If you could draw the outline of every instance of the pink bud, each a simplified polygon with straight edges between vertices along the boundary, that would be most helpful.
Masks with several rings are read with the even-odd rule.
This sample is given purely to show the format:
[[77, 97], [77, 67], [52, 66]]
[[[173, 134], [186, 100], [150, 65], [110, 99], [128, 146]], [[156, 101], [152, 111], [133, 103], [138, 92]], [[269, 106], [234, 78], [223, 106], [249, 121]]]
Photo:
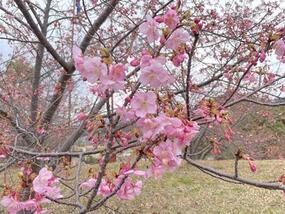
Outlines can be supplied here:
[[173, 5], [172, 4], [170, 8], [174, 10], [175, 10], [177, 6], [174, 4]]
[[200, 19], [196, 17], [194, 20], [194, 21], [197, 25], [200, 21]]
[[42, 127], [41, 127], [37, 129], [37, 131], [39, 134], [43, 134], [47, 131]]
[[76, 117], [77, 120], [82, 121], [87, 119], [88, 118], [88, 114], [87, 116], [84, 112], [80, 112]]
[[163, 45], [165, 44], [166, 40], [164, 36], [161, 36], [160, 39], [160, 44]]
[[257, 168], [254, 162], [250, 160], [248, 160], [249, 165], [252, 172], [255, 173], [257, 169]]
[[260, 54], [259, 62], [260, 60], [260, 62], [264, 62], [266, 58], [266, 54], [264, 50], [262, 50]]
[[126, 97], [125, 100], [126, 103], [128, 103], [132, 100], [131, 99], [130, 97]]
[[200, 30], [202, 29], [203, 25], [203, 23], [201, 22], [197, 24], [199, 25], [198, 26]]
[[131, 66], [135, 67], [139, 65], [140, 64], [140, 60], [136, 59], [133, 59], [130, 63]]
[[150, 55], [148, 51], [149, 50], [143, 49], [141, 53], [142, 53], [142, 56], [146, 55]]
[[157, 22], [160, 23], [162, 23], [164, 19], [163, 18], [162, 16], [157, 16], [153, 19]]

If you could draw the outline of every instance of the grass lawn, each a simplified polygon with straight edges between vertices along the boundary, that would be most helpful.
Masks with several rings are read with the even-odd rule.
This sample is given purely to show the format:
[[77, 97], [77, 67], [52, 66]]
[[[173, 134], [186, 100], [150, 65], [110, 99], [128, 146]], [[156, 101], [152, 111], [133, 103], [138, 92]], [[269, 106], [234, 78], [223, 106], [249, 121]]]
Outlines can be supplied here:
[[[229, 213], [239, 213], [243, 214], [260, 213], [285, 213], [285, 195], [279, 191], [273, 191], [261, 189], [249, 186], [232, 184], [213, 178], [201, 172], [197, 169], [185, 163], [174, 173], [164, 175], [162, 179], [158, 180], [150, 179], [146, 181], [141, 195], [132, 201], [122, 201], [112, 198], [107, 204], [108, 208], [104, 207], [97, 211], [91, 212], [103, 214], [112, 213], [134, 214], [138, 213], [155, 214], [175, 214], [180, 214]], [[263, 161], [255, 161], [257, 165], [257, 172], [254, 174], [250, 171], [246, 162], [240, 162], [240, 175], [246, 177], [262, 181], [276, 180], [285, 170], [285, 160], [265, 160]], [[207, 164], [221, 170], [228, 172], [232, 172], [233, 168], [233, 161], [201, 161], [202, 163]], [[71, 213], [71, 211], [58, 206], [51, 212], [56, 214]], [[110, 208], [119, 211], [114, 212]]]
[[[233, 184], [229, 183], [214, 178], [185, 163], [174, 173], [167, 173], [159, 180], [149, 179], [144, 182], [144, 186], [142, 190], [142, 194], [132, 201], [123, 201], [119, 200], [115, 197], [106, 203], [107, 207], [103, 207], [98, 210], [90, 213], [107, 214], [111, 214], [115, 213], [122, 214], [138, 214], [142, 213], [147, 214], [204, 214], [208, 213], [227, 214], [258, 214], [262, 213], [275, 214], [281, 214], [285, 213], [285, 195], [280, 191], [274, 191], [261, 189], [250, 186]], [[263, 161], [254, 161], [257, 165], [257, 171], [255, 174], [250, 171], [247, 162], [243, 161], [240, 162], [240, 175], [244, 177], [261, 181], [269, 181], [276, 180], [281, 174], [285, 172], [285, 160], [265, 160]], [[199, 161], [202, 163], [211, 166], [229, 173], [233, 172], [233, 161]], [[60, 214], [75, 213], [70, 208], [61, 206], [56, 204], [52, 204], [47, 208], [54, 214]]]

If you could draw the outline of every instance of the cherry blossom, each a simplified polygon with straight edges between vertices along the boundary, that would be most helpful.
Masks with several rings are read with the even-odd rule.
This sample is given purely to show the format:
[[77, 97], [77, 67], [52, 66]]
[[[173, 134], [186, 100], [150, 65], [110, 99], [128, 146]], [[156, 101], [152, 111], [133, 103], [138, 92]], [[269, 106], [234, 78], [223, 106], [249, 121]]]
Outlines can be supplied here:
[[246, 154], [243, 154], [242, 157], [244, 159], [248, 162], [250, 169], [253, 173], [255, 173], [257, 169], [256, 165], [253, 161], [253, 157], [252, 159], [249, 155]]
[[137, 92], [133, 98], [131, 102], [131, 106], [134, 111], [136, 116], [139, 117], [144, 117], [148, 114], [155, 114], [157, 110], [156, 100], [156, 96], [154, 92]]
[[160, 162], [155, 162], [148, 168], [147, 172], [147, 176], [148, 178], [150, 177], [154, 177], [156, 179], [160, 179], [162, 177], [166, 170], [165, 167], [162, 166]]
[[130, 164], [122, 164], [120, 167], [119, 174], [118, 172], [118, 177], [124, 178], [123, 177], [126, 175], [130, 176], [128, 175], [144, 176], [146, 175], [146, 172], [141, 170], [139, 170], [135, 168], [131, 168]]
[[130, 122], [136, 119], [135, 113], [133, 109], [126, 109], [126, 107], [118, 107], [116, 110], [116, 111], [120, 116], [121, 121], [124, 122]]
[[162, 131], [162, 127], [157, 118], [142, 118], [138, 120], [137, 123], [138, 128], [141, 130], [143, 137], [141, 138], [145, 141], [153, 139]]
[[[271, 90], [276, 94], [284, 90], [281, 73], [270, 68], [269, 62], [272, 51], [281, 62], [285, 63], [285, 29], [279, 22], [285, 16], [280, 13], [278, 18], [271, 13], [276, 6], [275, 4], [260, 4], [257, 9], [252, 9], [246, 4], [240, 12], [240, 5], [234, 3], [218, 9], [206, 7], [208, 2], [196, 4], [183, 2], [179, 0], [158, 5], [156, 1], [110, 1], [106, 4], [93, 0], [86, 2], [86, 9], [94, 24], [89, 26], [88, 15], [82, 12], [81, 1], [76, 0], [74, 5], [67, 6], [76, 9], [54, 15], [54, 11], [59, 11], [58, 4], [47, 5], [46, 11], [39, 6], [38, 11], [30, 11], [34, 18], [41, 11], [52, 12], [54, 21], [47, 35], [39, 34], [28, 21], [24, 27], [18, 20], [28, 20], [25, 13], [25, 8], [19, 8], [21, 0], [7, 6], [7, 10], [15, 6], [11, 13], [20, 11], [16, 20], [8, 14], [2, 16], [8, 20], [0, 30], [15, 48], [13, 53], [27, 52], [29, 45], [18, 46], [18, 41], [30, 43], [36, 37], [41, 45], [33, 53], [26, 56], [36, 56], [28, 60], [26, 74], [23, 61], [14, 65], [14, 58], [0, 78], [2, 85], [0, 98], [3, 102], [0, 111], [2, 133], [0, 135], [0, 158], [13, 161], [11, 167], [17, 167], [21, 170], [17, 185], [6, 184], [6, 176], [4, 176], [4, 189], [1, 203], [9, 213], [17, 213], [21, 211], [29, 211], [33, 213], [46, 213], [41, 204], [55, 202], [73, 206], [83, 212], [91, 212], [102, 206], [110, 197], [115, 196], [122, 200], [132, 200], [141, 193], [144, 179], [153, 178], [157, 179], [167, 172], [173, 172], [180, 166], [183, 159], [190, 162], [191, 155], [187, 156], [185, 153], [202, 126], [212, 131], [204, 137], [210, 141], [209, 147], [215, 155], [221, 154], [222, 143], [215, 139], [232, 140], [234, 136], [230, 112], [234, 111], [233, 104], [251, 100], [257, 104], [262, 102], [271, 104]], [[78, 179], [72, 179], [75, 166], [83, 172], [81, 162], [75, 161], [90, 154], [96, 154], [96, 166], [90, 167], [88, 175], [82, 173]], [[61, 192], [66, 193], [66, 185], [60, 190], [59, 179], [46, 166], [41, 169], [32, 166], [53, 163], [52, 158], [58, 158], [60, 164], [55, 166], [55, 171], [66, 180], [69, 194], [63, 197]], [[85, 132], [92, 148], [85, 146], [83, 154], [73, 150]], [[235, 158], [246, 160], [252, 172], [256, 172], [256, 166], [251, 157], [247, 155], [239, 156]], [[11, 28], [14, 23], [25, 28], [26, 35]], [[71, 27], [62, 27], [66, 17], [70, 17]], [[89, 194], [99, 182], [97, 194]], [[198, 138], [194, 150], [202, 148]], [[25, 160], [19, 162], [14, 158], [15, 154]], [[21, 197], [27, 188], [28, 197]], [[81, 90], [87, 86], [90, 91]], [[238, 176], [230, 176], [234, 181]], [[80, 47], [74, 46], [79, 41]], [[278, 84], [273, 84], [278, 77]], [[82, 110], [90, 112], [89, 116]], [[79, 77], [86, 82], [78, 81]], [[215, 176], [215, 170], [210, 171]]]
[[176, 30], [175, 30], [167, 40], [165, 44], [166, 47], [170, 49], [175, 50], [179, 48], [182, 44], [186, 44], [185, 43], [190, 41], [190, 36], [188, 32], [180, 28]]
[[104, 88], [103, 89], [104, 91], [108, 89], [110, 89], [116, 91], [120, 90], [124, 88], [124, 84], [125, 72], [126, 68], [124, 64], [118, 63], [120, 64], [113, 65], [111, 66], [109, 74], [101, 77], [102, 84], [99, 86]]
[[[131, 178], [129, 177], [127, 177], [124, 182], [120, 189], [117, 193], [116, 195], [122, 200], [132, 200], [141, 193], [142, 185], [143, 184], [140, 180], [135, 183], [133, 183]], [[121, 178], [118, 178], [116, 182], [118, 186], [119, 183], [120, 185], [121, 179]]]
[[260, 54], [259, 59], [260, 62], [264, 62], [266, 58], [266, 54], [264, 50], [262, 50]]
[[154, 88], [158, 88], [166, 85], [173, 82], [174, 78], [164, 70], [163, 66], [157, 63], [154, 63], [149, 66], [145, 67], [142, 69], [142, 73], [139, 79], [141, 83], [142, 83], [145, 85], [149, 85]]
[[183, 52], [182, 54], [175, 55], [172, 59], [173, 64], [177, 67], [180, 66], [187, 57], [186, 56]]
[[131, 66], [136, 67], [140, 64], [140, 60], [135, 58], [136, 59], [132, 59], [130, 63]]
[[174, 29], [175, 29], [179, 22], [179, 18], [177, 14], [176, 10], [172, 9], [169, 9], [165, 14], [163, 18], [164, 18], [164, 22], [169, 28], [173, 30]]
[[166, 61], [166, 58], [162, 56], [154, 57], [149, 54], [150, 53], [146, 53], [142, 55], [140, 62], [140, 66], [142, 69], [146, 67], [148, 67], [154, 64], [158, 64], [162, 66], [165, 65]]
[[152, 18], [149, 16], [146, 17], [146, 22], [142, 23], [139, 28], [139, 31], [146, 36], [149, 43], [155, 42], [155, 41], [159, 39], [158, 23]]
[[47, 196], [51, 198], [56, 199], [61, 198], [62, 196], [60, 193], [60, 187], [56, 186], [57, 185], [59, 181], [58, 178], [54, 177], [51, 171], [50, 172], [47, 168], [43, 168], [39, 171], [39, 175], [34, 179], [33, 184], [33, 188], [35, 191], [36, 192], [42, 195]]
[[170, 171], [174, 171], [181, 163], [181, 158], [178, 157], [179, 154], [181, 154], [181, 151], [173, 141], [168, 140], [165, 142], [161, 143], [153, 149], [153, 153], [155, 156], [155, 161], [162, 164], [167, 169]]
[[78, 70], [83, 78], [87, 80], [88, 82], [93, 83], [94, 83], [103, 76], [107, 74], [107, 68], [106, 64], [102, 63], [100, 57], [84, 57], [81, 51], [82, 50], [75, 46], [74, 45], [73, 52], [73, 57], [75, 65], [76, 70]]
[[96, 183], [96, 180], [98, 180], [94, 178], [90, 178], [90, 179], [80, 184], [80, 188], [84, 189], [88, 189], [88, 190], [94, 187]]
[[[102, 179], [98, 190], [98, 195], [104, 196], [104, 197], [109, 195], [113, 191], [114, 187], [114, 185], [112, 183], [108, 182], [104, 179]], [[95, 186], [97, 179], [93, 178], [90, 178], [90, 179], [82, 183], [81, 182], [80, 188], [84, 189], [89, 190], [95, 187]]]
[[274, 43], [275, 54], [277, 55], [281, 62], [285, 62], [285, 44], [283, 40], [281, 39], [280, 39]]
[[82, 121], [86, 120], [88, 117], [88, 115], [83, 112], [80, 112], [76, 117], [77, 120]]
[[35, 200], [20, 201], [15, 198], [15, 196], [11, 196], [13, 195], [9, 196], [4, 196], [1, 201], [1, 205], [6, 208], [9, 213], [10, 214], [16, 214], [20, 211], [31, 211], [36, 210], [38, 205], [37, 204]]

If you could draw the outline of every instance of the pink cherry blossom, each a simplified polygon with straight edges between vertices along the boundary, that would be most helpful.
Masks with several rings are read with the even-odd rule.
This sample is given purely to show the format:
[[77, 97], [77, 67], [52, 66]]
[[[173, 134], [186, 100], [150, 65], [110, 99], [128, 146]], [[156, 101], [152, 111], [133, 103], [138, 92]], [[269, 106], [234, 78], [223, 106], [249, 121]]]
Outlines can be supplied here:
[[33, 214], [48, 214], [49, 213], [47, 209], [39, 208], [35, 211], [35, 213]]
[[161, 64], [155, 63], [154, 63], [149, 66], [145, 67], [142, 69], [142, 73], [139, 79], [140, 81], [143, 85], [149, 85], [154, 88], [158, 88], [164, 86], [169, 83], [172, 83], [174, 80], [174, 78], [169, 74], [164, 69]]
[[96, 180], [98, 179], [91, 178], [90, 179], [82, 183], [81, 182], [80, 188], [89, 190], [90, 189], [94, 187], [96, 183]]
[[142, 56], [140, 62], [140, 67], [142, 68], [150, 66], [153, 64], [160, 64], [161, 66], [165, 65], [166, 61], [166, 58], [162, 56], [159, 56], [154, 58], [150, 55], [148, 54], [146, 54]]
[[119, 177], [123, 178], [124, 175], [128, 175], [129, 177], [129, 175], [144, 176], [146, 175], [146, 172], [141, 170], [136, 169], [132, 169], [130, 165], [131, 164], [127, 164], [122, 166], [121, 166], [120, 170], [118, 174], [118, 178]]
[[88, 117], [88, 115], [83, 112], [80, 112], [76, 117], [77, 120], [82, 121], [86, 120]]
[[110, 71], [109, 78], [116, 81], [123, 81], [125, 79], [125, 75], [126, 67], [124, 64], [120, 63], [114, 65], [112, 65], [110, 69]]
[[[132, 183], [132, 181], [130, 177], [127, 177], [124, 182], [120, 189], [117, 193], [116, 195], [122, 200], [132, 200], [141, 193], [142, 185], [142, 181], [140, 181], [140, 180], [135, 183]], [[121, 182], [121, 178], [118, 178], [116, 182], [117, 184], [117, 185]]]
[[176, 10], [173, 9], [169, 9], [166, 13], [163, 18], [164, 18], [164, 22], [169, 28], [173, 30], [174, 29], [175, 29], [179, 22], [179, 18], [177, 14]]
[[36, 209], [37, 209], [38, 205], [37, 205], [36, 201], [31, 199], [26, 201], [21, 201], [17, 200], [15, 196], [9, 195], [11, 196], [4, 196], [1, 201], [1, 205], [6, 208], [9, 214], [16, 214], [20, 211], [32, 211]]
[[135, 58], [136, 59], [132, 59], [130, 62], [130, 65], [134, 67], [136, 67], [140, 64], [140, 60]]
[[245, 154], [244, 156], [243, 154], [243, 159], [245, 159], [247, 161], [252, 172], [255, 173], [257, 169], [256, 165], [253, 161], [253, 157], [252, 159], [249, 155]]
[[157, 16], [154, 18], [156, 22], [161, 23], [164, 21], [164, 17], [162, 16]]
[[149, 16], [146, 18], [146, 22], [142, 23], [139, 28], [139, 31], [146, 36], [149, 43], [155, 42], [155, 41], [159, 39], [158, 23], [152, 18]]
[[118, 91], [124, 89], [124, 81], [118, 81], [110, 78], [110, 76], [103, 76], [101, 80], [101, 84], [98, 85], [98, 89], [99, 87], [102, 94], [103, 93], [107, 90], [109, 89], [111, 90]]
[[164, 115], [160, 115], [158, 120], [160, 125], [164, 128], [163, 129], [162, 133], [168, 137], [170, 139], [177, 143], [177, 146], [181, 148], [185, 146], [185, 145], [189, 145], [194, 137], [199, 131], [200, 127], [197, 123], [192, 121], [188, 121], [184, 124], [180, 119], [168, 117]]
[[143, 136], [143, 140], [145, 141], [154, 139], [161, 131], [162, 127], [161, 125], [156, 118], [142, 118], [138, 120], [136, 124], [141, 131]]
[[123, 122], [128, 122], [132, 121], [136, 119], [135, 113], [133, 109], [127, 109], [124, 107], [118, 107], [116, 111], [120, 116], [120, 120]]
[[47, 161], [51, 159], [48, 157], [38, 157], [37, 160]]
[[201, 106], [201, 107], [193, 111], [194, 114], [198, 116], [205, 117], [206, 117], [210, 114], [210, 110], [208, 108], [204, 108], [204, 106]]
[[35, 191], [36, 192], [42, 195], [47, 196], [51, 198], [56, 199], [61, 198], [62, 196], [60, 193], [60, 187], [55, 186], [57, 185], [59, 181], [58, 178], [54, 177], [51, 171], [50, 171], [46, 168], [42, 168], [39, 172], [38, 176], [34, 179], [33, 184], [33, 188]]
[[0, 160], [3, 159], [5, 159], [7, 157], [8, 151], [6, 148], [5, 146], [4, 148], [3, 144], [1, 147], [0, 145]]
[[[92, 93], [97, 95], [98, 96], [102, 98], [106, 98], [106, 93], [105, 93], [108, 88], [106, 85], [100, 84], [96, 84], [98, 85], [95, 85], [90, 88], [90, 92], [92, 92]], [[108, 81], [107, 79], [106, 81]]]
[[274, 47], [276, 55], [280, 57], [284, 56], [285, 54], [285, 44], [283, 40], [281, 39], [279, 40], [274, 43]]
[[153, 92], [137, 92], [133, 98], [131, 102], [131, 106], [134, 111], [136, 116], [139, 117], [144, 117], [148, 114], [155, 114], [157, 110], [156, 97], [155, 93]]
[[100, 86], [104, 91], [108, 89], [110, 89], [116, 91], [123, 89], [124, 87], [125, 72], [126, 68], [124, 64], [118, 63], [120, 64], [113, 65], [111, 66], [109, 74], [101, 77], [101, 81], [102, 83]]
[[128, 132], [122, 132], [118, 138], [116, 139], [120, 140], [120, 141], [123, 147], [124, 146], [128, 146], [130, 141], [131, 141], [132, 137], [133, 137], [133, 133], [130, 131]]
[[173, 64], [177, 67], [181, 65], [186, 58], [186, 56], [183, 52], [183, 54], [179, 54], [174, 56], [172, 59]]
[[248, 163], [252, 172], [255, 173], [257, 169], [256, 164], [252, 161], [248, 161]]
[[179, 145], [181, 148], [185, 146], [185, 145], [189, 145], [194, 137], [195, 137], [198, 132], [199, 134], [199, 129], [200, 129], [199, 125], [195, 122], [190, 122], [193, 124], [189, 125], [184, 125], [184, 127], [177, 130], [174, 136], [175, 136], [178, 143], [178, 147]]
[[45, 131], [44, 127], [38, 127], [37, 129], [37, 133], [40, 134], [45, 134], [46, 133], [46, 129]]
[[82, 52], [80, 48], [76, 46], [73, 46], [73, 58], [76, 70], [78, 70], [78, 71], [82, 69], [82, 66], [84, 61], [84, 57]]
[[165, 167], [162, 166], [160, 162], [155, 162], [148, 168], [147, 175], [148, 179], [150, 177], [154, 177], [156, 179], [160, 179], [165, 172], [166, 171]]
[[183, 124], [180, 119], [176, 118], [174, 118], [168, 117], [163, 114], [160, 114], [159, 117], [155, 118], [156, 123], [159, 124], [159, 128], [160, 134], [163, 134], [170, 138], [174, 138], [177, 136], [176, 134], [179, 129], [183, 126]]
[[171, 50], [176, 50], [178, 48], [183, 44], [190, 41], [190, 36], [188, 32], [180, 28], [176, 30], [175, 30], [167, 40], [165, 44], [166, 48], [173, 49]]
[[174, 118], [168, 117], [163, 114], [162, 114], [157, 117], [153, 118], [142, 118], [137, 121], [137, 125], [140, 130], [142, 134], [142, 141], [154, 140], [157, 136], [162, 135], [168, 136], [167, 137], [167, 138], [172, 140], [177, 143], [177, 146], [181, 148], [191, 143], [191, 141], [199, 131], [200, 127], [199, 126], [196, 122], [189, 121], [185, 124], [179, 119], [178, 118]]
[[108, 196], [110, 194], [114, 191], [115, 185], [112, 183], [108, 182], [104, 179], [102, 179], [101, 183], [99, 188], [98, 195], [102, 195], [104, 197]]
[[[102, 179], [98, 190], [98, 195], [100, 195], [104, 197], [109, 195], [114, 190], [114, 186], [113, 184], [108, 182], [104, 179]], [[89, 190], [95, 187], [95, 186], [97, 179], [93, 178], [92, 178], [88, 180], [82, 183], [81, 182], [80, 188], [84, 189]]]
[[264, 62], [266, 58], [266, 54], [264, 50], [262, 50], [260, 54], [259, 59], [260, 62]]
[[102, 63], [100, 57], [94, 57], [92, 58], [88, 57], [84, 57], [84, 60], [83, 67], [80, 71], [82, 76], [87, 79], [88, 82], [93, 83], [94, 83], [103, 76], [107, 74], [107, 68], [106, 64]]
[[251, 82], [251, 83], [255, 81], [256, 80], [255, 75], [255, 73], [253, 72], [249, 72], [245, 75], [244, 80]]
[[95, 83], [98, 79], [107, 74], [107, 68], [106, 64], [102, 63], [100, 57], [92, 57], [94, 58], [88, 57], [84, 57], [80, 48], [79, 48], [75, 46], [73, 48], [73, 57], [75, 65], [76, 70], [78, 70], [83, 78], [86, 79], [87, 79], [87, 81], [91, 83]]
[[155, 147], [154, 146], [153, 153], [155, 156], [155, 160], [160, 163], [170, 171], [174, 172], [173, 171], [181, 164], [181, 159], [177, 156], [182, 153], [181, 152], [181, 151], [174, 142], [173, 142], [169, 140], [166, 141], [161, 143]]
[[263, 80], [264, 84], [268, 84], [273, 82], [275, 78], [276, 77], [274, 73], [269, 73], [265, 74], [265, 75]]
[[234, 133], [230, 127], [228, 126], [227, 125], [224, 129], [224, 136], [226, 140], [231, 141], [233, 139], [233, 135]]

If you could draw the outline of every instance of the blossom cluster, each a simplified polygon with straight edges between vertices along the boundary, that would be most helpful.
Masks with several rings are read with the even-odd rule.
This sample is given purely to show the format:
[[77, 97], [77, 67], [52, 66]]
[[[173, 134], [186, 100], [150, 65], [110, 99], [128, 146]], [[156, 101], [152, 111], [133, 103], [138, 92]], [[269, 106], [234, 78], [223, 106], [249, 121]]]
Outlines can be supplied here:
[[[168, 8], [164, 14], [153, 17], [147, 15], [138, 28], [139, 34], [148, 44], [149, 49], [145, 49], [129, 55], [127, 60], [121, 61], [112, 59], [112, 55], [107, 48], [102, 48], [100, 53], [95, 56], [89, 56], [81, 50], [78, 46], [74, 45], [72, 53], [75, 69], [79, 72], [82, 79], [88, 83], [92, 93], [103, 99], [108, 99], [117, 92], [120, 96], [130, 92], [132, 93], [125, 98], [123, 105], [107, 109], [107, 114], [103, 116], [99, 114], [93, 117], [92, 112], [88, 115], [82, 111], [75, 117], [77, 121], [86, 122], [84, 127], [88, 134], [88, 140], [96, 146], [107, 146], [105, 152], [115, 160], [117, 151], [110, 151], [114, 145], [121, 150], [131, 146], [130, 142], [135, 140], [138, 145], [133, 152], [141, 152], [146, 160], [147, 167], [139, 170], [137, 165], [121, 164], [120, 169], [111, 175], [105, 173], [101, 176], [95, 174], [77, 184], [80, 191], [88, 193], [98, 187], [96, 196], [103, 197], [108, 197], [113, 194], [122, 200], [132, 200], [141, 193], [144, 179], [152, 178], [159, 179], [165, 172], [174, 172], [181, 164], [185, 150], [200, 130], [200, 125], [197, 121], [201, 119], [206, 123], [213, 122], [223, 127], [225, 137], [229, 142], [233, 136], [229, 114], [224, 107], [214, 100], [205, 98], [194, 109], [189, 110], [189, 99], [186, 103], [187, 107], [179, 109], [179, 114], [175, 112], [182, 96], [170, 103], [176, 106], [167, 111], [169, 98], [162, 102], [161, 96], [170, 96], [177, 83], [182, 82], [184, 91], [193, 93], [189, 88], [196, 89], [191, 79], [186, 84], [183, 78], [186, 72], [184, 68], [185, 60], [189, 58], [188, 70], [191, 66], [191, 55], [195, 49], [195, 44], [205, 25], [203, 19], [196, 17], [187, 24], [191, 28], [187, 31], [182, 23], [183, 18], [176, 6]], [[31, 189], [28, 199], [23, 200], [19, 192], [10, 188], [2, 199], [1, 204], [12, 214], [21, 211], [31, 211], [37, 214], [43, 214], [48, 212], [42, 205], [62, 198], [59, 182], [59, 178], [55, 177], [52, 172], [45, 167], [40, 170], [34, 178], [31, 166], [23, 165], [21, 169], [24, 177], [29, 178]], [[239, 60], [245, 62], [246, 68], [236, 68], [236, 71], [244, 73], [244, 81], [255, 82], [255, 74], [249, 68], [265, 61], [267, 56], [265, 46], [260, 49], [251, 47], [251, 51], [246, 57], [240, 56]], [[279, 60], [285, 64], [285, 41], [281, 38], [277, 38], [272, 46]], [[222, 144], [215, 138], [211, 138], [209, 144], [213, 147], [212, 154], [217, 155], [221, 153], [220, 147]], [[252, 173], [256, 171], [256, 166], [249, 155], [240, 155], [239, 159], [247, 160]], [[263, 84], [269, 84], [275, 80], [275, 74], [266, 72], [263, 79]], [[123, 128], [119, 130], [112, 130], [119, 123], [128, 123], [132, 124], [129, 130]], [[0, 146], [0, 159], [5, 158], [8, 152], [7, 148]], [[230, 83], [233, 79], [233, 73], [227, 71], [222, 76], [226, 77]], [[36, 130], [39, 135], [45, 135], [48, 130], [40, 126]], [[228, 58], [229, 54], [225, 51], [219, 55], [223, 58]], [[55, 90], [59, 93], [63, 85], [56, 85]], [[101, 158], [98, 162], [100, 166], [107, 158]], [[81, 11], [77, 0], [78, 16]], [[73, 85], [67, 82], [71, 92]], [[196, 118], [188, 116], [190, 111]], [[92, 0], [93, 5], [97, 5], [97, 1]], [[212, 13], [212, 17], [217, 17], [217, 13]], [[193, 47], [189, 44], [194, 40]], [[111, 142], [111, 149], [107, 143]], [[185, 88], [184, 83], [190, 87]], [[132, 87], [136, 84], [140, 87]], [[253, 23], [249, 22], [248, 27]], [[179, 66], [181, 70], [177, 71]]]
[[32, 211], [36, 214], [42, 214], [47, 213], [47, 210], [42, 208], [41, 204], [45, 203], [49, 203], [51, 201], [48, 199], [58, 199], [62, 197], [60, 187], [58, 186], [59, 182], [59, 179], [53, 175], [53, 173], [46, 168], [42, 168], [39, 172], [39, 174], [34, 178], [33, 183], [33, 190], [34, 192], [33, 197], [25, 201], [22, 201], [19, 193], [11, 191], [8, 195], [4, 196], [1, 201], [1, 205], [7, 209], [10, 214], [15, 214], [21, 211]]

